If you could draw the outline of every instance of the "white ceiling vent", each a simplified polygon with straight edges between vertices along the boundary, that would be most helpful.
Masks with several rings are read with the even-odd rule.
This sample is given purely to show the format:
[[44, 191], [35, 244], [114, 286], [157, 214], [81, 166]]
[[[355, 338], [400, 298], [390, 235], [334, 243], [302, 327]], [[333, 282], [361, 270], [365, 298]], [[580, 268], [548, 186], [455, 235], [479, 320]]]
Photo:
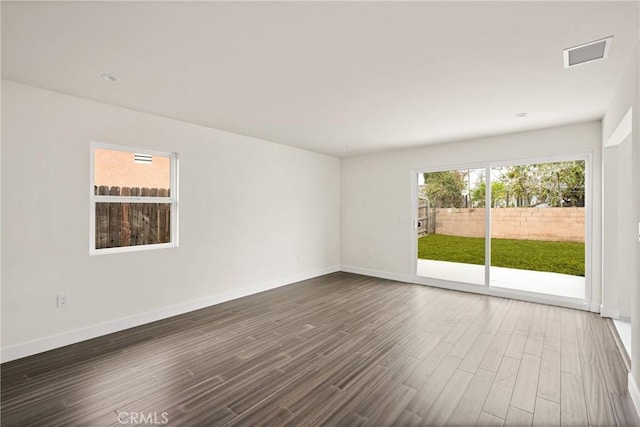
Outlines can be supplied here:
[[569, 68], [580, 65], [603, 59], [608, 56], [613, 36], [609, 37], [566, 49], [563, 51], [564, 61], [564, 67]]

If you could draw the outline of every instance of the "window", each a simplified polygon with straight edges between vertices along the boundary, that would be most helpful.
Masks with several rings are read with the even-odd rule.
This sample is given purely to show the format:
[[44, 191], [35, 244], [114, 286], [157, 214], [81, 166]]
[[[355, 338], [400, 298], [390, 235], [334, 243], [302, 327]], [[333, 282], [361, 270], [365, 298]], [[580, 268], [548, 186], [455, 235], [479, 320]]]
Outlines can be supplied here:
[[102, 144], [91, 143], [90, 212], [90, 254], [103, 254], [172, 247], [177, 247], [177, 157], [175, 153], [167, 153]]

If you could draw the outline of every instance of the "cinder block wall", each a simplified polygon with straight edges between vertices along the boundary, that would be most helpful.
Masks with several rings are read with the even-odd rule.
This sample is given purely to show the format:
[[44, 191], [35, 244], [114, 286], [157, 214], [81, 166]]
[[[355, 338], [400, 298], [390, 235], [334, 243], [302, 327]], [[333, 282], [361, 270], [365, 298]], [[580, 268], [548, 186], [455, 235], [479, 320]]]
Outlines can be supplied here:
[[[493, 238], [500, 238], [532, 240], [579, 242], [584, 242], [585, 236], [585, 215], [584, 208], [575, 208], [492, 208], [492, 226], [491, 233]], [[449, 208], [438, 209], [436, 216], [436, 234], [470, 237], [484, 237], [485, 212], [484, 208], [461, 209]]]

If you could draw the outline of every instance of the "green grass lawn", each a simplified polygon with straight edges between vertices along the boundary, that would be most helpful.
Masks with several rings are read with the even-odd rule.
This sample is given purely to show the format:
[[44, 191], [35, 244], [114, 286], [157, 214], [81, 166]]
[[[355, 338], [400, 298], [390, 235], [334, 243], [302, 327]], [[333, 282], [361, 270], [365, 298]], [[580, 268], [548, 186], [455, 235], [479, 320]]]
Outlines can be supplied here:
[[[491, 266], [560, 273], [584, 277], [585, 253], [584, 243], [558, 242], [504, 239], [492, 239], [491, 248]], [[418, 258], [484, 265], [484, 238], [474, 238], [433, 234], [418, 238]]]

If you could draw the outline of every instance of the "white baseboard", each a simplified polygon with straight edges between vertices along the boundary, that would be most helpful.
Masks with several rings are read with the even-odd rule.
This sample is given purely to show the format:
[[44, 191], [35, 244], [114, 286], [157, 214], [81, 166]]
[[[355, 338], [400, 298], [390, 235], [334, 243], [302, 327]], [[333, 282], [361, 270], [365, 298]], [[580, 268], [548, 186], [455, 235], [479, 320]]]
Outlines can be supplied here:
[[167, 307], [75, 330], [3, 348], [1, 352], [1, 359], [2, 363], [50, 350], [127, 329], [218, 304], [265, 291], [334, 272], [341, 271], [338, 265], [324, 268], [269, 281], [196, 300]]
[[620, 315], [620, 311], [616, 309], [608, 308], [601, 304], [600, 309], [600, 313], [602, 317], [608, 317], [614, 319], [619, 319]]
[[594, 313], [600, 313], [601, 311], [601, 304], [592, 302], [591, 304], [590, 302], [590, 311]]
[[634, 378], [630, 372], [628, 375], [628, 389], [638, 415], [640, 418], [640, 389]]
[[382, 271], [359, 267], [354, 266], [342, 265], [341, 267], [341, 271], [351, 273], [369, 276], [379, 278], [408, 283], [414, 283], [412, 276]]

